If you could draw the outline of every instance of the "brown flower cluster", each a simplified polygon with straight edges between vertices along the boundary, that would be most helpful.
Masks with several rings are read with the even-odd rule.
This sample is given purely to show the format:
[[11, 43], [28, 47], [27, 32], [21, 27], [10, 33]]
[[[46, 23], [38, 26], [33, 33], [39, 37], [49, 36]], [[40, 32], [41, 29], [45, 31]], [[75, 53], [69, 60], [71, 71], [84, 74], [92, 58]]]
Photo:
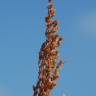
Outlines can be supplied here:
[[50, 96], [50, 92], [54, 87], [55, 85], [56, 87], [56, 80], [58, 77], [58, 73], [60, 68], [63, 63], [61, 59], [60, 61], [57, 65], [56, 63], [59, 53], [57, 48], [60, 46], [60, 41], [62, 41], [62, 38], [57, 34], [56, 33], [57, 29], [58, 31], [58, 21], [56, 20], [52, 20], [55, 15], [54, 7], [51, 0], [49, 0], [48, 7], [48, 16], [45, 17], [46, 27], [46, 33], [45, 31], [46, 41], [42, 44], [39, 54], [39, 65], [38, 80], [36, 86], [33, 86], [34, 95], [32, 96]]

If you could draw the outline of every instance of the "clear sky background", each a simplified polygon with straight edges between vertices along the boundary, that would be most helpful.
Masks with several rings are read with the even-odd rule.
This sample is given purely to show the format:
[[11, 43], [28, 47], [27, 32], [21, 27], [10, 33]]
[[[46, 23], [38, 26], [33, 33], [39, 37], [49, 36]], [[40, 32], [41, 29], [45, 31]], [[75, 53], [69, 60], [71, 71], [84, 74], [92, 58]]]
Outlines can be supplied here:
[[[47, 10], [46, 8], [47, 4], [47, 0], [0, 0], [0, 96], [32, 96], [32, 84], [35, 84], [37, 79], [38, 67], [37, 63], [38, 61], [38, 53], [42, 43], [45, 39], [45, 23], [44, 18], [47, 14]], [[66, 61], [62, 68], [60, 72], [60, 77], [57, 81], [57, 85], [56, 87], [52, 92], [52, 96], [62, 96], [63, 93], [64, 95], [65, 96], [96, 96], [96, 0], [54, 0], [54, 4], [56, 9], [56, 17], [59, 21], [60, 22], [59, 26], [59, 30], [58, 33], [64, 38], [64, 42], [61, 44], [60, 51], [60, 58]]]

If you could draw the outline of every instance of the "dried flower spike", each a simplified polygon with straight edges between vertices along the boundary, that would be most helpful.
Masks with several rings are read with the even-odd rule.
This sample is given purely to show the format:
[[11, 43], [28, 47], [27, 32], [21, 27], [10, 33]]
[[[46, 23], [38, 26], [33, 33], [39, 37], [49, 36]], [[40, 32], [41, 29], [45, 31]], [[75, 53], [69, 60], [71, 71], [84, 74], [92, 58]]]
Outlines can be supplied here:
[[42, 44], [39, 54], [39, 65], [38, 80], [36, 86], [33, 86], [33, 92], [34, 92], [33, 96], [50, 96], [51, 91], [56, 85], [56, 81], [59, 76], [59, 70], [61, 67], [63, 63], [62, 59], [58, 64], [57, 63], [56, 65], [58, 57], [59, 56], [59, 52], [57, 48], [60, 46], [60, 41], [62, 41], [62, 38], [57, 34], [56, 33], [57, 29], [58, 31], [58, 20], [53, 20], [53, 18], [55, 15], [54, 7], [52, 1], [53, 0], [48, 0], [48, 16], [45, 17], [46, 27], [46, 33], [45, 31], [46, 41]]

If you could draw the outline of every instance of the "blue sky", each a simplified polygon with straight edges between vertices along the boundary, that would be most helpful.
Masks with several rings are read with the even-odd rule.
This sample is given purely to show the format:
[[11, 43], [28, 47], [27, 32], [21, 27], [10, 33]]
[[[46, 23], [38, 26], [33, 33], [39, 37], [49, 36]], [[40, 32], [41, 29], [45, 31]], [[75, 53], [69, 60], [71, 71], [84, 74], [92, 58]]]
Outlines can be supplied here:
[[[45, 39], [44, 33], [45, 31], [45, 25], [44, 18], [47, 14], [47, 10], [46, 8], [47, 4], [47, 0], [34, 0], [0, 0], [0, 96], [32, 96], [32, 84], [36, 83], [38, 70], [38, 64], [37, 66], [38, 58], [38, 54], [40, 47], [42, 43]], [[95, 96], [96, 94], [96, 40], [96, 0], [54, 0], [54, 4], [56, 9], [56, 19], [58, 19], [60, 23], [59, 25], [59, 29], [58, 33], [64, 37], [64, 41], [61, 45], [60, 50], [60, 58], [66, 61], [65, 66], [64, 64], [60, 72], [60, 77], [57, 81], [57, 85], [56, 87], [52, 92], [52, 96], [62, 96], [63, 93], [67, 96]]]

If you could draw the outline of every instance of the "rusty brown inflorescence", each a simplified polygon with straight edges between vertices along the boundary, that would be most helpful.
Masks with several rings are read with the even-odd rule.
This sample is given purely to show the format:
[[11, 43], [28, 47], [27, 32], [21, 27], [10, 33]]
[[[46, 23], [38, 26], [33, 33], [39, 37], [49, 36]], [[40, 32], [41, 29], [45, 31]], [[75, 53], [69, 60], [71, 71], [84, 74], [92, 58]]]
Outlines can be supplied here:
[[58, 21], [56, 20], [52, 20], [55, 15], [54, 7], [52, 1], [53, 0], [49, 0], [48, 3], [48, 16], [45, 17], [46, 27], [46, 33], [45, 31], [46, 41], [42, 44], [39, 54], [39, 65], [38, 80], [36, 86], [33, 86], [33, 90], [34, 92], [33, 96], [50, 96], [50, 92], [56, 85], [56, 80], [58, 77], [58, 73], [60, 68], [63, 63], [61, 59], [59, 63], [57, 63], [57, 60], [59, 53], [57, 48], [60, 46], [60, 41], [62, 41], [62, 38], [57, 34], [56, 33], [57, 29], [58, 31]]

